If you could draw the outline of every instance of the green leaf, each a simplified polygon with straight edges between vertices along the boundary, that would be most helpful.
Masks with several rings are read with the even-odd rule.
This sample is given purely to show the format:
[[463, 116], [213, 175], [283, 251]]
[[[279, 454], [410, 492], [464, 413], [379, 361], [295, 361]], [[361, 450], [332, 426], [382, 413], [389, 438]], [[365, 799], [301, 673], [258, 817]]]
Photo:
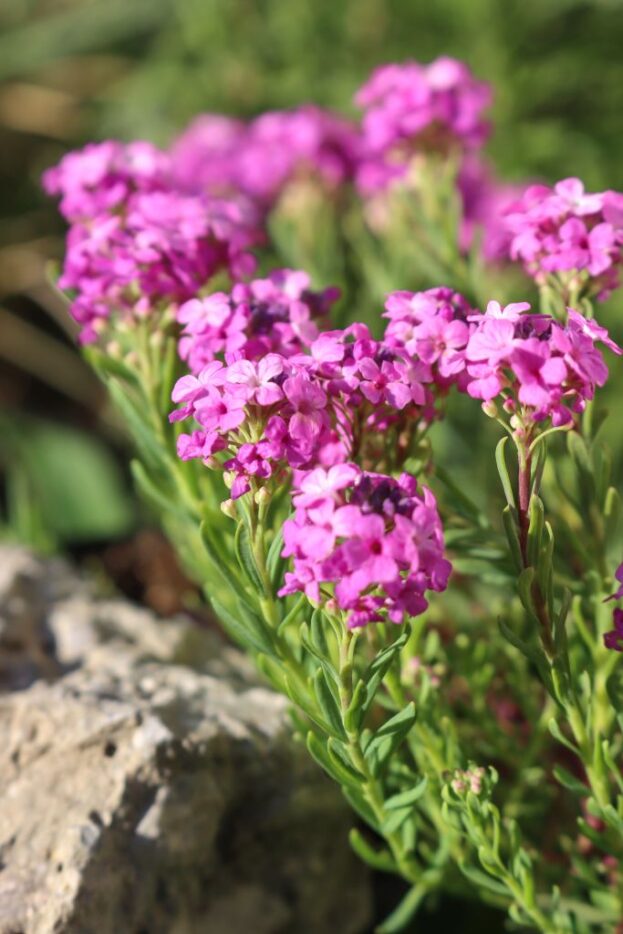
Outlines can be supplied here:
[[310, 731], [307, 735], [307, 747], [309, 752], [315, 760], [327, 773], [332, 778], [339, 784], [351, 791], [354, 781], [352, 773], [344, 766], [340, 759], [330, 755], [328, 749], [317, 735]]
[[386, 810], [392, 810], [396, 808], [401, 808], [413, 805], [421, 798], [425, 791], [428, 783], [428, 778], [425, 776], [412, 788], [404, 792], [394, 795], [384, 802], [384, 806]]
[[348, 748], [346, 744], [330, 736], [327, 742], [327, 749], [332, 761], [336, 762], [340, 767], [346, 769], [346, 772], [351, 776], [351, 780], [356, 786], [361, 784], [365, 781], [365, 777], [355, 766], [350, 759]]
[[503, 618], [499, 618], [497, 623], [502, 634], [507, 641], [516, 648], [528, 659], [536, 664], [541, 664], [543, 660], [543, 654], [540, 648], [521, 639], [508, 625]]
[[267, 596], [271, 596], [266, 591], [262, 577], [253, 554], [248, 531], [245, 522], [241, 520], [236, 530], [234, 541], [234, 550], [240, 567], [252, 588], [262, 597]]
[[348, 732], [355, 732], [359, 730], [364, 714], [367, 697], [368, 688], [364, 681], [359, 680], [354, 690], [351, 702], [344, 714], [344, 723], [345, 727]]
[[241, 580], [231, 570], [226, 560], [223, 560], [223, 556], [219, 551], [212, 537], [212, 530], [207, 520], [200, 523], [200, 531], [201, 539], [210, 562], [212, 568], [217, 574], [231, 590], [232, 594], [236, 594], [251, 610], [252, 608], [244, 592]]
[[86, 359], [104, 382], [110, 377], [117, 377], [135, 388], [140, 386], [136, 371], [128, 366], [123, 360], [120, 360], [111, 355], [105, 354], [97, 347], [91, 346], [83, 349], [83, 353]]
[[[134, 443], [141, 457], [150, 467], [167, 471], [170, 469], [170, 458], [175, 456], [174, 452], [168, 450], [159, 444], [153, 429], [148, 423], [146, 408], [149, 404], [145, 399], [135, 403], [126, 390], [122, 383], [116, 379], [111, 379], [106, 383], [115, 405], [121, 413]], [[163, 426], [168, 430], [168, 424], [163, 414], [162, 419]]]
[[498, 895], [508, 897], [508, 891], [506, 886], [492, 878], [482, 871], [475, 867], [465, 864], [460, 864], [459, 868], [464, 875], [475, 885], [492, 892]]
[[548, 724], [548, 728], [551, 734], [556, 740], [564, 745], [572, 751], [575, 755], [580, 756], [580, 751], [576, 745], [561, 732], [558, 722], [553, 718], [551, 718]]
[[376, 850], [371, 846], [367, 842], [359, 830], [353, 827], [349, 834], [349, 841], [354, 852], [358, 855], [360, 859], [372, 868], [378, 871], [392, 873], [397, 872], [396, 864], [388, 850]]
[[508, 440], [508, 436], [504, 436], [498, 443], [496, 447], [495, 454], [496, 464], [507, 502], [510, 507], [515, 508], [516, 506], [513, 488], [509, 475], [506, 460], [505, 450]]
[[141, 461], [134, 459], [130, 465], [132, 477], [139, 492], [152, 507], [155, 511], [157, 516], [164, 515], [171, 513], [180, 518], [186, 518], [186, 514], [171, 496], [166, 484], [159, 486], [157, 481], [151, 478]]
[[307, 599], [304, 593], [301, 593], [292, 607], [279, 623], [277, 630], [277, 635], [282, 635], [286, 628], [290, 625], [300, 616]]
[[558, 782], [569, 791], [584, 798], [590, 793], [590, 788], [561, 766], [555, 765], [553, 769], [553, 773]]
[[330, 659], [331, 655], [326, 632], [326, 622], [324, 619], [324, 615], [322, 610], [318, 608], [312, 614], [310, 626], [310, 638], [313, 645], [319, 654], [326, 659]]
[[283, 549], [283, 528], [280, 528], [275, 535], [268, 550], [266, 561], [267, 572], [273, 586], [277, 591], [282, 582], [286, 559], [281, 558], [281, 552]]
[[536, 610], [534, 604], [532, 590], [535, 572], [533, 567], [527, 567], [519, 576], [517, 582], [517, 590], [522, 604], [524, 608], [532, 618], [537, 625], [539, 624]]
[[407, 893], [399, 904], [394, 910], [376, 929], [377, 934], [397, 934], [404, 931], [416, 912], [420, 904], [428, 892], [425, 886], [415, 884]]
[[503, 522], [509, 546], [511, 556], [516, 573], [519, 574], [523, 569], [523, 561], [517, 528], [516, 513], [512, 506], [507, 505], [503, 511]]
[[377, 691], [384, 677], [397, 655], [406, 644], [410, 635], [410, 627], [407, 627], [405, 631], [390, 645], [380, 652], [364, 672], [362, 677], [367, 687], [367, 695], [363, 705], [363, 714], [365, 714], [373, 702]]
[[319, 668], [313, 678], [316, 697], [320, 708], [334, 736], [341, 738], [346, 738], [346, 732], [345, 732], [339, 707], [332, 687], [323, 669]]
[[460, 515], [483, 528], [488, 525], [487, 520], [482, 511], [465, 493], [455, 482], [445, 469], [437, 464], [435, 471], [435, 476], [441, 481], [451, 494], [451, 500], [454, 510]]
[[266, 630], [261, 620], [245, 608], [239, 607], [239, 611], [244, 614], [244, 623], [207, 591], [206, 595], [227, 632], [233, 640], [254, 653], [261, 652], [270, 657], [276, 656], [270, 632]]
[[376, 832], [380, 831], [379, 823], [373, 810], [360, 789], [354, 787], [349, 784], [345, 784], [342, 788], [343, 793], [349, 803], [355, 812]]
[[393, 736], [397, 734], [404, 736], [411, 728], [415, 722], [417, 714], [414, 702], [410, 702], [407, 706], [397, 713], [383, 724], [379, 728], [376, 732], [376, 737]]
[[413, 815], [413, 809], [409, 806], [392, 810], [382, 823], [381, 828], [384, 835], [388, 836], [399, 830], [404, 823]]
[[412, 702], [381, 726], [367, 745], [365, 751], [365, 758], [374, 774], [378, 775], [388, 762], [391, 756], [409, 732], [416, 720], [416, 713], [415, 704]]
[[611, 547], [616, 542], [621, 513], [621, 499], [619, 493], [614, 487], [610, 487], [607, 491], [604, 504], [605, 542], [607, 548]]
[[588, 448], [586, 443], [580, 434], [576, 431], [569, 431], [567, 435], [567, 441], [569, 452], [576, 463], [582, 472], [587, 475], [592, 475], [592, 466]]

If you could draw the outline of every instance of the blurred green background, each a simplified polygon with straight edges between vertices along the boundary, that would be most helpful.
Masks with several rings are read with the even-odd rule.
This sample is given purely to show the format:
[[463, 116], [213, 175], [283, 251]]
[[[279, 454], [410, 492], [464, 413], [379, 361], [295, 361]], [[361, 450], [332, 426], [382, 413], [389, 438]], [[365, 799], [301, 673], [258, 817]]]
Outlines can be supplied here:
[[[503, 179], [582, 177], [590, 188], [623, 188], [623, 0], [266, 0], [0, 0], [0, 466], [3, 472], [1, 513], [5, 532], [47, 548], [92, 549], [120, 542], [125, 559], [113, 550], [112, 564], [130, 562], [129, 579], [155, 574], [134, 567], [142, 546], [162, 577], [161, 543], [127, 545], [142, 523], [126, 475], [124, 442], [98, 385], [73, 347], [74, 332], [60, 298], [46, 281], [45, 262], [62, 256], [63, 228], [54, 206], [40, 194], [39, 174], [66, 151], [91, 139], [147, 137], [164, 144], [199, 111], [212, 110], [245, 115], [311, 101], [353, 113], [352, 95], [376, 64], [411, 57], [426, 61], [442, 53], [458, 56], [495, 87], [494, 134], [488, 149]], [[618, 338], [623, 337], [615, 300], [604, 316]], [[614, 377], [609, 394], [616, 398], [623, 381]], [[621, 428], [613, 424], [613, 439], [619, 442]], [[144, 599], [147, 586], [139, 585], [135, 594]]]
[[[130, 490], [125, 439], [107, 406], [103, 392], [74, 347], [75, 331], [45, 272], [47, 260], [62, 257], [64, 231], [54, 205], [39, 192], [40, 172], [67, 151], [91, 139], [145, 137], [164, 144], [198, 112], [209, 110], [245, 115], [310, 101], [354, 113], [351, 96], [376, 64], [413, 57], [424, 61], [445, 53], [465, 59], [478, 76], [494, 84], [494, 134], [488, 149], [502, 179], [582, 177], [590, 189], [623, 188], [623, 0], [0, 0], [0, 519], [0, 532], [47, 550], [67, 550], [102, 569], [118, 588], [166, 613], [181, 605], [188, 587], [163, 539], [149, 528]], [[499, 918], [479, 914], [471, 925], [462, 907], [448, 903], [438, 920], [463, 933], [501, 930]], [[623, 338], [623, 301], [616, 297], [602, 315], [619, 340]], [[613, 417], [609, 428], [620, 476], [623, 446], [623, 422]], [[607, 392], [615, 407], [623, 387], [623, 367], [617, 367]]]

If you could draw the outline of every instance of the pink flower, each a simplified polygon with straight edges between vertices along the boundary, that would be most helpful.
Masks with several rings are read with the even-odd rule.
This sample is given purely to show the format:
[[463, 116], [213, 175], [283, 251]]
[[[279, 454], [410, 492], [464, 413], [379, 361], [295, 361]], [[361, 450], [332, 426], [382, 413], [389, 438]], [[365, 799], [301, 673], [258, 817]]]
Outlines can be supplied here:
[[563, 326], [547, 315], [521, 313], [530, 306], [522, 303], [502, 309], [497, 303], [489, 303], [486, 314], [477, 319], [465, 351], [467, 362], [467, 393], [486, 402], [503, 393], [504, 403], [513, 412], [518, 404], [523, 407], [524, 415], [538, 421], [551, 417], [554, 426], [570, 422], [576, 412], [581, 412], [597, 387], [605, 383], [608, 371], [601, 352], [596, 345], [599, 341], [619, 353], [620, 349], [609, 338], [606, 330], [569, 308], [567, 324]]
[[385, 333], [385, 340], [392, 346], [402, 348], [429, 368], [433, 379], [441, 389], [445, 389], [452, 383], [463, 385], [466, 365], [465, 351], [473, 326], [470, 322], [482, 316], [468, 304], [463, 296], [445, 286], [419, 293], [397, 292], [389, 294], [385, 306], [385, 317], [390, 320]]
[[472, 149], [481, 146], [488, 133], [488, 124], [482, 119], [482, 112], [491, 102], [490, 86], [476, 80], [464, 63], [443, 56], [426, 66], [413, 61], [378, 67], [356, 95], [356, 103], [364, 109], [362, 153], [357, 179], [359, 186], [366, 194], [383, 187], [405, 174], [412, 153], [418, 149], [446, 152], [453, 148]]
[[523, 260], [525, 270], [539, 283], [547, 282], [547, 276], [556, 275], [565, 289], [572, 283], [574, 289], [602, 300], [618, 285], [618, 268], [621, 264], [623, 243], [623, 197], [614, 192], [587, 194], [580, 180], [572, 178], [557, 183], [552, 190], [544, 185], [531, 186], [506, 210], [505, 227], [508, 235], [507, 250], [510, 258]]
[[321, 429], [326, 423], [324, 412], [327, 402], [327, 396], [323, 389], [311, 381], [305, 374], [298, 374], [285, 380], [283, 387], [283, 392], [294, 410], [294, 414], [289, 418], [288, 429], [293, 439], [306, 445], [312, 443], [320, 433]]
[[398, 479], [364, 472], [351, 463], [326, 471], [319, 469], [299, 475], [294, 500], [296, 508], [294, 517], [284, 524], [284, 556], [293, 557], [293, 572], [287, 575], [282, 594], [303, 590], [315, 603], [321, 599], [320, 584], [332, 585], [335, 602], [347, 612], [350, 627], [386, 620], [400, 624], [408, 616], [423, 612], [427, 605], [425, 589], [443, 590], [447, 583], [450, 566], [443, 556], [443, 536], [434, 498], [429, 490], [418, 491], [414, 478], [405, 474]]
[[256, 360], [272, 352], [288, 357], [299, 354], [319, 336], [319, 326], [326, 323], [331, 306], [339, 295], [339, 289], [329, 287], [321, 292], [311, 291], [309, 277], [305, 272], [283, 269], [274, 271], [265, 279], [257, 279], [247, 283], [236, 283], [230, 294], [219, 292], [200, 300], [193, 299], [180, 307], [176, 318], [184, 326], [179, 346], [180, 355], [189, 365], [193, 372], [198, 372], [206, 362], [217, 356], [223, 356], [230, 362], [240, 358]]
[[613, 617], [614, 629], [605, 633], [603, 638], [605, 647], [612, 650], [619, 652], [623, 651], [623, 610], [618, 608], [614, 610]]
[[284, 360], [279, 354], [269, 354], [255, 363], [248, 360], [239, 360], [229, 366], [227, 375], [228, 383], [240, 386], [243, 398], [248, 402], [254, 402], [262, 406], [269, 406], [279, 401], [284, 393], [276, 380], [284, 371]]

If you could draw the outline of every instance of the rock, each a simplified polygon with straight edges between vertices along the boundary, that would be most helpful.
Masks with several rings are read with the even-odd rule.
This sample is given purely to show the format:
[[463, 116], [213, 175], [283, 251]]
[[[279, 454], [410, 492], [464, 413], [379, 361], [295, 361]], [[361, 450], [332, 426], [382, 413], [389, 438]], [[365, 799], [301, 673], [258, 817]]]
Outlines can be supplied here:
[[[244, 934], [356, 932], [366, 931], [370, 913], [370, 888], [366, 871], [349, 851], [346, 835], [352, 820], [336, 790], [289, 737], [285, 700], [258, 684], [245, 657], [185, 619], [163, 621], [120, 600], [100, 600], [62, 563], [37, 561], [23, 552], [0, 548], [0, 659], [6, 651], [2, 636], [12, 627], [12, 645], [21, 640], [20, 613], [29, 635], [20, 642], [20, 671], [26, 671], [27, 648], [35, 646], [29, 672], [43, 675], [26, 687], [0, 695], [0, 784], [4, 792], [0, 818], [0, 934]], [[54, 667], [42, 672], [39, 636]], [[22, 583], [11, 582], [6, 570], [10, 561]]]

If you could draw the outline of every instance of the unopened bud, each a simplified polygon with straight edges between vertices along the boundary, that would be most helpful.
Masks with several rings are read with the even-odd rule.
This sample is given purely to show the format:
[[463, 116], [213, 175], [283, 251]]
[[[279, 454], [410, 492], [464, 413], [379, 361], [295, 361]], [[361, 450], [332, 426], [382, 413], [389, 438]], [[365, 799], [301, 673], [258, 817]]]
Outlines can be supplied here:
[[232, 519], [236, 519], [237, 517], [236, 507], [234, 501], [231, 499], [227, 499], [222, 501], [220, 505], [221, 511], [227, 516]]
[[497, 404], [492, 400], [490, 400], [482, 403], [482, 410], [484, 414], [491, 418], [495, 418], [498, 413]]
[[265, 505], [269, 502], [271, 497], [270, 492], [266, 489], [267, 488], [263, 486], [255, 493], [254, 497], [255, 503], [259, 506]]

